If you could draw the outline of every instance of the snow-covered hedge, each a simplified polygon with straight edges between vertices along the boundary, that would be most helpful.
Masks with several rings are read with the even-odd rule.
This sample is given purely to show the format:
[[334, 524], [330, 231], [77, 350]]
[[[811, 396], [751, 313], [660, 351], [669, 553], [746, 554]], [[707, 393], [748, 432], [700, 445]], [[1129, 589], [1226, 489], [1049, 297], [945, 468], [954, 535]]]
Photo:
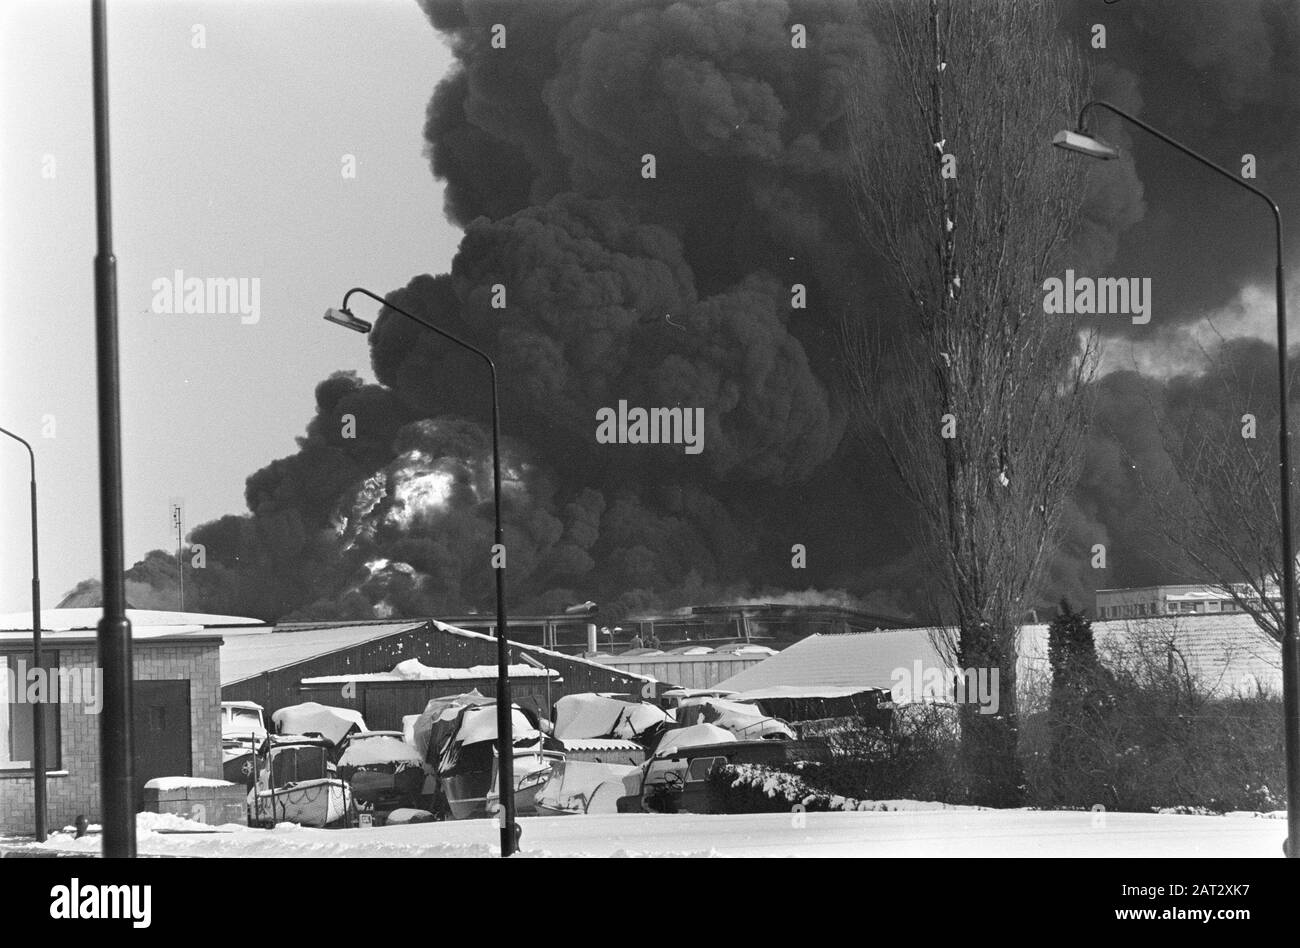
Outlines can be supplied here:
[[718, 813], [790, 812], [798, 806], [810, 812], [858, 810], [862, 805], [858, 800], [812, 788], [797, 775], [754, 764], [739, 764], [720, 767], [711, 774], [708, 782], [709, 812]]

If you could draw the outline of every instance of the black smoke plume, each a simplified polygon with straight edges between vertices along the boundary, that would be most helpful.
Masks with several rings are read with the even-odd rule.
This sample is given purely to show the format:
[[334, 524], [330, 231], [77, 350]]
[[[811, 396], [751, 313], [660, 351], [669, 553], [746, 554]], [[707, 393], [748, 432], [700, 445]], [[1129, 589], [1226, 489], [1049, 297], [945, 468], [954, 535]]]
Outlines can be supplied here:
[[[847, 311], [865, 312], [887, 331], [907, 314], [857, 233], [845, 180], [844, 84], [854, 63], [878, 59], [879, 42], [856, 0], [422, 0], [429, 22], [451, 43], [457, 66], [434, 90], [424, 125], [431, 171], [446, 184], [446, 215], [465, 231], [450, 273], [416, 276], [390, 300], [489, 351], [500, 368], [506, 483], [507, 583], [512, 610], [543, 611], [594, 598], [608, 615], [795, 589], [839, 588], [877, 608], [929, 615], [931, 594], [912, 548], [912, 518], [877, 450], [845, 435], [836, 324]], [[487, 382], [483, 364], [387, 310], [370, 337], [376, 385], [340, 372], [316, 386], [316, 410], [296, 453], [258, 471], [247, 480], [247, 512], [202, 525], [189, 538], [206, 549], [206, 568], [187, 571], [187, 604], [210, 611], [268, 617], [350, 618], [491, 611], [491, 478]], [[1083, 0], [1063, 6], [1061, 29], [1085, 51], [1097, 93], [1199, 142], [1217, 141], [1215, 157], [1231, 165], [1246, 150], [1259, 155], [1260, 184], [1292, 199], [1300, 101], [1296, 5], [1158, 0], [1107, 5]], [[1263, 226], [1226, 186], [1220, 191], [1137, 134], [1106, 124], [1105, 133], [1133, 151], [1137, 163], [1113, 162], [1090, 175], [1085, 221], [1074, 241], [1078, 268], [1154, 277], [1159, 320], [1186, 324], [1264, 272]], [[1043, 601], [1090, 601], [1092, 588], [1163, 580], [1169, 558], [1142, 530], [1133, 458], [1158, 466], [1160, 438], [1134, 419], [1166, 381], [1123, 371], [1104, 377], [1084, 473]], [[705, 409], [704, 452], [686, 456], [678, 446], [596, 444], [595, 411], [619, 404]], [[1109, 49], [1089, 49], [1089, 26], [1107, 23]], [[1089, 569], [1093, 544], [1108, 544], [1108, 570]], [[144, 570], [165, 592], [176, 571]], [[807, 568], [791, 568], [793, 544], [807, 547]], [[791, 286], [806, 287], [807, 308], [791, 308]], [[806, 49], [791, 46], [794, 25], [806, 28]], [[642, 177], [643, 155], [655, 156], [656, 178]], [[492, 47], [494, 25], [505, 26], [505, 49]], [[505, 286], [506, 308], [493, 308], [495, 286]], [[355, 417], [355, 438], [343, 437], [345, 414]]]

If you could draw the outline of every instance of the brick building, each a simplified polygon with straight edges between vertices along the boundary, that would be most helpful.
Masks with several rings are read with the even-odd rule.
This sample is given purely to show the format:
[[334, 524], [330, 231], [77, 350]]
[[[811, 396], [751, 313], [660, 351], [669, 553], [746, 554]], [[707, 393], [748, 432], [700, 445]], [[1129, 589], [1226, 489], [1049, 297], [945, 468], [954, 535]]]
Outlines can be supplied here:
[[[0, 834], [29, 835], [34, 829], [32, 754], [32, 687], [45, 687], [50, 698], [58, 694], [59, 704], [46, 703], [46, 739], [48, 824], [53, 830], [71, 824], [79, 814], [94, 822], [100, 819], [99, 737], [102, 677], [98, 676], [97, 645], [94, 628], [100, 609], [43, 610], [43, 653], [46, 675], [32, 675], [30, 614], [5, 617], [0, 632]], [[133, 626], [135, 781], [138, 795], [149, 778], [160, 776], [222, 777], [219, 649], [222, 641], [220, 623], [255, 621], [216, 617], [128, 610]], [[220, 620], [210, 628], [204, 627], [207, 620]]]

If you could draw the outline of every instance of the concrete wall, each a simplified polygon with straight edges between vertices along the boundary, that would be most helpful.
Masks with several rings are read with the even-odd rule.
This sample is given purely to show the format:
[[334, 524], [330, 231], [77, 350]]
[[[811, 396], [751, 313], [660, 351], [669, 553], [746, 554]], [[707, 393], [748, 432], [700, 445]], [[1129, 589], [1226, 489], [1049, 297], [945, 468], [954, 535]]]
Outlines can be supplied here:
[[[192, 776], [221, 779], [223, 775], [221, 747], [219, 648], [217, 640], [198, 643], [136, 641], [133, 646], [134, 678], [141, 680], [189, 679], [189, 684]], [[77, 815], [84, 815], [92, 822], [100, 821], [99, 748], [99, 716], [87, 713], [82, 705], [68, 704], [59, 705], [61, 768], [48, 774], [48, 825], [52, 831], [72, 824]], [[27, 835], [34, 831], [33, 779], [30, 771], [0, 771], [0, 834]], [[95, 668], [97, 653], [93, 644], [66, 647], [49, 642], [46, 652], [56, 652], [60, 668]]]

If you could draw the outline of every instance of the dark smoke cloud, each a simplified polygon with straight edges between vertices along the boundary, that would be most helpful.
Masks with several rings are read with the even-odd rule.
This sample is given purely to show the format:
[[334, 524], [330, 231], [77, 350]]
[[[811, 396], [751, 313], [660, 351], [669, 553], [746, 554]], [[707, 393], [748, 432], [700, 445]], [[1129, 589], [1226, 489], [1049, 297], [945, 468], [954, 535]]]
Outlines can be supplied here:
[[[877, 450], [845, 435], [835, 323], [844, 312], [863, 312], [887, 331], [907, 314], [858, 232], [845, 186], [844, 81], [854, 63], [878, 61], [880, 49], [853, 0], [421, 0], [430, 22], [452, 46], [458, 67], [434, 89], [424, 124], [431, 170], [446, 186], [446, 214], [466, 232], [449, 274], [416, 276], [390, 300], [487, 350], [500, 365], [507, 482], [504, 499], [512, 609], [542, 612], [592, 597], [610, 614], [813, 587], [842, 590], [878, 608], [931, 616], [934, 600], [913, 544], [914, 519]], [[370, 337], [376, 385], [341, 372], [317, 386], [317, 409], [296, 454], [273, 462], [247, 479], [248, 513], [199, 526], [189, 539], [207, 547], [208, 566], [187, 579], [187, 603], [213, 611], [269, 617], [352, 618], [491, 610], [491, 492], [486, 368], [473, 357], [385, 310]], [[1079, 45], [1092, 70], [1095, 93], [1174, 131], [1230, 166], [1247, 150], [1259, 156], [1260, 184], [1291, 203], [1300, 120], [1297, 4], [1145, 0], [1111, 5], [1079, 0], [1061, 6], [1063, 36]], [[1263, 271], [1267, 250], [1257, 210], [1139, 134], [1106, 122], [1101, 129], [1137, 159], [1095, 167], [1072, 256], [1076, 269], [1156, 278], [1156, 321], [1184, 322], [1230, 298]], [[1176, 383], [1121, 370], [1098, 382], [1099, 413], [1042, 602], [1065, 595], [1090, 606], [1092, 589], [1169, 580], [1178, 556], [1154, 541], [1140, 473], [1166, 465], [1149, 407], [1199, 377]], [[706, 448], [699, 457], [661, 447], [596, 445], [595, 411], [625, 398], [631, 405], [704, 407]], [[176, 564], [157, 550], [137, 567], [141, 595], [172, 596]], [[1089, 25], [1107, 23], [1109, 49], [1088, 49]], [[807, 285], [808, 309], [790, 309], [790, 285]], [[807, 546], [808, 569], [791, 570], [791, 544]], [[1089, 568], [1093, 544], [1107, 545], [1107, 570]], [[807, 27], [808, 49], [791, 49], [792, 24]], [[492, 25], [506, 26], [507, 50], [490, 47]], [[492, 309], [492, 286], [507, 286], [507, 308]], [[658, 162], [654, 181], [639, 174], [645, 153]], [[356, 438], [342, 437], [344, 414], [356, 417]]]
[[[437, 324], [463, 326], [497, 356], [504, 410], [513, 431], [546, 431], [565, 451], [612, 453], [615, 449], [591, 446], [596, 409], [626, 400], [630, 405], [702, 407], [706, 424], [701, 466], [714, 476], [787, 481], [807, 474], [832, 453], [842, 434], [826, 385], [814, 375], [803, 347], [788, 331], [789, 291], [770, 275], [758, 271], [726, 290], [701, 298], [677, 236], [657, 226], [639, 224], [630, 209], [617, 202], [565, 195], [494, 222], [482, 217], [470, 224], [454, 264], [450, 289], [425, 279], [409, 287], [399, 304], [412, 296]], [[414, 394], [423, 410], [453, 404], [468, 413], [475, 410], [469, 393], [483, 388], [483, 370], [400, 316], [384, 316], [374, 338], [374, 364], [381, 383], [399, 387], [407, 377], [426, 380]], [[493, 311], [489, 302], [494, 284], [508, 288], [508, 309]], [[628, 466], [646, 463], [651, 451], [624, 451]]]
[[[1108, 26], [1108, 49], [1085, 49], [1085, 59], [1100, 68], [1131, 79], [1099, 91], [1236, 174], [1246, 153], [1256, 156], [1259, 176], [1252, 183], [1274, 196], [1286, 214], [1300, 199], [1297, 157], [1300, 152], [1300, 4], [1267, 0], [1146, 0], [1108, 5], [1081, 1], [1070, 5], [1064, 27], [1083, 42], [1095, 22]], [[1117, 248], [1124, 274], [1152, 277], [1157, 307], [1153, 322], [1186, 323], [1224, 305], [1247, 282], [1268, 283], [1272, 270], [1271, 219], [1264, 204], [1148, 135], [1102, 115], [1100, 129], [1126, 146], [1142, 183], [1147, 205], [1139, 223], [1125, 230]], [[1114, 327], [1113, 331], [1142, 336], [1141, 328]]]

